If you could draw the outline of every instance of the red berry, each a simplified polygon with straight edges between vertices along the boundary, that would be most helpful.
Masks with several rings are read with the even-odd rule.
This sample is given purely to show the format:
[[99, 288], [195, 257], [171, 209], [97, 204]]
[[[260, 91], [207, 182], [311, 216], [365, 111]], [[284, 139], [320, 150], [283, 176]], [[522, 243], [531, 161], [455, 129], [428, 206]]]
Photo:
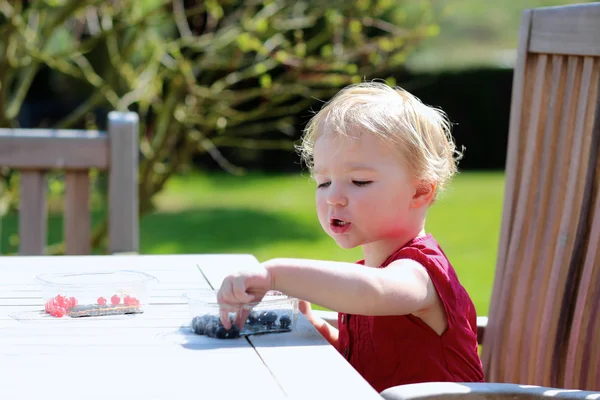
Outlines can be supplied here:
[[65, 306], [65, 302], [66, 298], [60, 294], [56, 296], [55, 299], [57, 303], [60, 307], [64, 307]]
[[59, 305], [56, 299], [52, 299], [48, 301], [48, 307], [49, 313], [53, 314], [52, 313], [53, 310], [59, 307]]
[[120, 302], [120, 297], [115, 294], [111, 298], [111, 304], [116, 305], [118, 305]]
[[123, 301], [125, 305], [130, 305], [133, 299], [133, 298], [128, 295], [125, 295]]
[[98, 304], [101, 305], [105, 305], [107, 304], [107, 300], [103, 297], [101, 297], [97, 299]]
[[140, 303], [139, 299], [135, 298], [132, 298], [131, 303], [131, 305], [138, 306]]
[[74, 297], [70, 297], [71, 308], [72, 307], [76, 307], [78, 303], [77, 299]]
[[66, 314], [66, 310], [63, 308], [61, 307], [59, 307], [54, 310], [54, 316], [61, 318], [62, 317]]

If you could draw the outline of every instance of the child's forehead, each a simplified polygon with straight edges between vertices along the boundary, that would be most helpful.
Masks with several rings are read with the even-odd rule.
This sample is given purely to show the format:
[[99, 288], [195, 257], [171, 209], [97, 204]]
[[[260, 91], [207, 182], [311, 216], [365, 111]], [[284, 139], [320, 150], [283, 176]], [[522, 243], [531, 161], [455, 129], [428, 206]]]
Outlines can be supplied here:
[[317, 140], [315, 144], [313, 173], [317, 174], [326, 173], [334, 169], [338, 171], [353, 172], [357, 171], [372, 172], [402, 165], [401, 161], [402, 157], [396, 147], [377, 138], [372, 135], [366, 134], [356, 137], [348, 137], [334, 134], [321, 137]]
[[324, 153], [329, 156], [331, 152], [340, 151], [353, 153], [360, 155], [364, 153], [383, 152], [390, 152], [394, 146], [382, 136], [364, 130], [356, 129], [351, 129], [344, 131], [337, 129], [324, 130], [316, 137], [314, 145], [316, 157], [318, 153]]
[[[339, 163], [333, 163], [345, 172], [377, 172], [378, 170], [376, 166], [367, 162], [343, 161]], [[322, 165], [315, 165], [313, 172], [314, 175], [326, 174], [331, 170], [328, 164], [324, 164]]]

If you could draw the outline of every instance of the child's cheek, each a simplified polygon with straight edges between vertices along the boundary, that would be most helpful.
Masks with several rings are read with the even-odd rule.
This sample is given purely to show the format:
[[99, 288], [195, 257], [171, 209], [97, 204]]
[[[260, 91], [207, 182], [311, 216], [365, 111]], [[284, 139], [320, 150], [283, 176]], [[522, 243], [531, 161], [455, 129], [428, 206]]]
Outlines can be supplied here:
[[319, 220], [322, 222], [328, 218], [327, 213], [328, 215], [328, 208], [326, 200], [324, 196], [317, 195], [316, 201], [316, 205], [317, 213]]

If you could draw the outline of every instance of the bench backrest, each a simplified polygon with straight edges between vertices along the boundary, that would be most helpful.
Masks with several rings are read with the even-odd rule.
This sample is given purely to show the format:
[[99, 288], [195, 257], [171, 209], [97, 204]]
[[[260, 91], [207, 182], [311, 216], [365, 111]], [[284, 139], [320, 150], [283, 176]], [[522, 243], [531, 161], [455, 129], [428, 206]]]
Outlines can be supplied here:
[[46, 173], [51, 170], [65, 170], [65, 197], [64, 226], [65, 254], [90, 254], [91, 238], [91, 224], [89, 200], [90, 186], [89, 169], [108, 171], [109, 192], [108, 211], [108, 226], [109, 252], [137, 252], [139, 248], [138, 183], [138, 115], [134, 113], [109, 112], [107, 131], [34, 129], [0, 129], [0, 165], [16, 169], [20, 171], [19, 250], [20, 255], [44, 255], [47, 234]]
[[523, 13], [513, 85], [502, 224], [493, 293], [482, 352], [482, 357], [488, 381], [596, 390], [600, 390], [600, 282], [600, 189], [598, 152], [600, 143], [600, 3], [529, 9]]

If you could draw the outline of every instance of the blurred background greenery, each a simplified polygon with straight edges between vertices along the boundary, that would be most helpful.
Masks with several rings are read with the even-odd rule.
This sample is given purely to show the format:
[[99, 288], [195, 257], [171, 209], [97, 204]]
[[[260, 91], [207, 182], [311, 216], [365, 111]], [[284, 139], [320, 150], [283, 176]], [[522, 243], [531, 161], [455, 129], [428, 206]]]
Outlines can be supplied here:
[[[312, 0], [108, 0], [58, 0], [0, 1], [0, 127], [105, 128], [106, 113], [112, 110], [131, 110], [140, 113], [140, 141], [141, 253], [252, 253], [261, 260], [281, 256], [355, 261], [361, 257], [360, 250], [341, 250], [321, 230], [314, 211], [314, 184], [292, 149], [311, 113], [345, 84], [378, 78], [403, 86], [427, 103], [443, 108], [452, 118], [456, 142], [467, 147], [459, 176], [430, 212], [427, 229], [433, 233], [446, 251], [481, 315], [487, 314], [494, 272], [504, 186], [504, 170], [513, 66], [522, 10], [528, 8], [568, 4], [576, 2], [547, 0], [450, 0], [410, 1], [372, 0], [316, 2]], [[0, 254], [14, 254], [18, 249], [18, 172], [0, 167]], [[62, 253], [62, 213], [63, 176], [54, 172], [49, 177], [49, 209], [48, 254]], [[105, 176], [92, 170], [94, 193], [92, 198], [95, 252], [105, 251]]]

